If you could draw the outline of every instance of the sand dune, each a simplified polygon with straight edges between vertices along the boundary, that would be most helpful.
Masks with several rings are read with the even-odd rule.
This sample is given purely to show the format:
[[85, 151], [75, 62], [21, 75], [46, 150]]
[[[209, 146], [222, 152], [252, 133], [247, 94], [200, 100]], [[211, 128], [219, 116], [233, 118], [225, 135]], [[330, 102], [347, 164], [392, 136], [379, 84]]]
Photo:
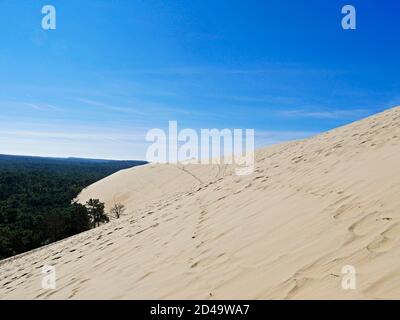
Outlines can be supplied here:
[[[256, 151], [255, 173], [247, 176], [236, 176], [231, 166], [200, 166], [148, 165], [121, 171], [94, 184], [82, 192], [79, 200], [84, 201], [91, 197], [103, 199], [109, 208], [114, 202], [122, 202], [128, 207], [123, 217], [103, 226], [34, 251], [0, 262], [0, 298], [89, 299], [93, 298], [132, 299], [163, 298], [178, 299], [355, 299], [400, 298], [400, 106], [377, 115], [305, 140], [287, 143]], [[41, 286], [41, 267], [44, 263], [55, 266], [57, 273], [57, 290], [43, 290]], [[342, 268], [345, 264], [356, 267], [356, 290], [342, 289]]]

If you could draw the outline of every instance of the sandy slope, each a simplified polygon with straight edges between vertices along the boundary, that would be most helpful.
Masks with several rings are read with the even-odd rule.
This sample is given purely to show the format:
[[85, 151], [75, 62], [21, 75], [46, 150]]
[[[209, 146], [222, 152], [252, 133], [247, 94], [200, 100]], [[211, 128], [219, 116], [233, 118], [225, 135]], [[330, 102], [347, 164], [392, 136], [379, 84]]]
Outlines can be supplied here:
[[[149, 165], [121, 171], [91, 186], [82, 192], [80, 198], [83, 202], [90, 197], [101, 198], [110, 206], [116, 201], [125, 203], [128, 209], [123, 218], [98, 228], [24, 255], [0, 263], [0, 298], [7, 298], [209, 298], [213, 299], [238, 298], [330, 298], [400, 298], [400, 108], [395, 108], [364, 120], [303, 141], [288, 143], [257, 151], [256, 171], [248, 176], [238, 177], [233, 174], [233, 168], [222, 166], [195, 166]], [[57, 269], [57, 290], [47, 291], [40, 288], [42, 264], [54, 265]], [[343, 290], [341, 286], [341, 267], [351, 264], [357, 269], [357, 290]]]

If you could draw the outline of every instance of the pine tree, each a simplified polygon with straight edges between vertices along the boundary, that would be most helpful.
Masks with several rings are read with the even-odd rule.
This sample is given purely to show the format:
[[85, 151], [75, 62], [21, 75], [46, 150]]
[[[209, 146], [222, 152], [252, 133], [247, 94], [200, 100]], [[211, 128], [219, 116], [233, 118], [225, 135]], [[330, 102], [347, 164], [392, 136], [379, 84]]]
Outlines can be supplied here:
[[90, 219], [91, 227], [94, 228], [98, 226], [102, 223], [105, 222], [109, 222], [109, 220], [108, 216], [104, 213], [105, 204], [99, 201], [101, 200], [97, 199], [89, 199], [86, 203], [86, 208], [87, 208]]

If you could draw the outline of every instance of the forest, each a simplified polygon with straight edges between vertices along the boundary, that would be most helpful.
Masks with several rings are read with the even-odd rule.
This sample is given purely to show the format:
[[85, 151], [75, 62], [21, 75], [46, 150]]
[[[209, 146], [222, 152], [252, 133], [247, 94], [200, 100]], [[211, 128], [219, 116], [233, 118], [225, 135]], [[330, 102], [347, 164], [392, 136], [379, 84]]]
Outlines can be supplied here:
[[143, 161], [122, 161], [68, 158], [50, 158], [19, 156], [0, 155], [0, 260], [59, 240], [97, 226], [101, 222], [107, 221], [101, 199], [93, 199], [84, 205], [77, 203], [73, 201], [83, 188], [117, 171], [147, 163]]

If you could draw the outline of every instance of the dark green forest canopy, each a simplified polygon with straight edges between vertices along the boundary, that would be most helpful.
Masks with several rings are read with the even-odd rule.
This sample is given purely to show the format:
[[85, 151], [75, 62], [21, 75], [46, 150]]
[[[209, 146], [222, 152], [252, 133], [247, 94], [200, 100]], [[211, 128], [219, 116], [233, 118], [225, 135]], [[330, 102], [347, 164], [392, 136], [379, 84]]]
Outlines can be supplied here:
[[0, 155], [0, 259], [24, 252], [78, 233], [90, 229], [90, 224], [87, 211], [84, 206], [72, 202], [83, 188], [117, 171], [147, 163], [143, 161], [120, 161], [72, 158], [50, 158]]

